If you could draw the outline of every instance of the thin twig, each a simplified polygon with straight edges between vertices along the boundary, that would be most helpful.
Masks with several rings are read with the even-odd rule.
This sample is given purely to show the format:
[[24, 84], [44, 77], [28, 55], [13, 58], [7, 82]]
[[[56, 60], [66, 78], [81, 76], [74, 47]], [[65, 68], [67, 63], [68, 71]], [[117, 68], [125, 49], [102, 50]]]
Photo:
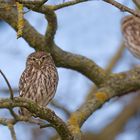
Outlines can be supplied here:
[[103, 0], [103, 1], [108, 3], [118, 8], [122, 11], [124, 12], [128, 12], [134, 15], [135, 16], [140, 18], [140, 13], [124, 5], [123, 5], [120, 3], [116, 1], [112, 0]]
[[9, 89], [10, 95], [10, 99], [12, 99], [13, 101], [14, 96], [13, 91], [9, 82], [4, 73], [0, 70], [1, 75], [2, 75], [6, 82]]
[[14, 117], [15, 121], [17, 120], [18, 116], [13, 110], [12, 108], [9, 108], [9, 110], [12, 116]]
[[9, 123], [8, 126], [9, 129], [13, 140], [17, 140], [15, 131], [13, 125]]
[[60, 104], [55, 100], [54, 99], [51, 103], [51, 105], [52, 105], [57, 108], [63, 111], [67, 116], [68, 117], [69, 117], [71, 113], [65, 106]]
[[17, 116], [16, 120], [12, 118], [8, 119], [9, 118], [0, 118], [0, 124], [6, 126], [8, 126], [9, 123], [13, 125], [14, 125], [19, 122], [26, 122], [32, 124], [39, 125], [39, 127], [45, 125], [46, 125], [46, 121], [44, 121], [40, 119], [31, 118], [24, 116], [20, 115], [18, 116]]
[[92, 1], [90, 0], [76, 0], [72, 1], [64, 2], [64, 3], [52, 6], [52, 9], [55, 10], [59, 10], [59, 9], [67, 7], [78, 4], [89, 1]]
[[53, 125], [51, 124], [46, 124], [44, 125], [40, 125], [40, 128], [53, 127]]

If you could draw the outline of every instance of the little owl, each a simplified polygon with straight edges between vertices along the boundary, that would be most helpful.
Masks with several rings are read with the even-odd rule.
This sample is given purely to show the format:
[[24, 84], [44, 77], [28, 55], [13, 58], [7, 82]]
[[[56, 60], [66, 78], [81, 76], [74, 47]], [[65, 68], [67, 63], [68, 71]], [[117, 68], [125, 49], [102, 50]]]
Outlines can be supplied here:
[[[19, 91], [20, 97], [27, 98], [34, 101], [39, 105], [44, 107], [51, 101], [55, 94], [58, 82], [58, 75], [57, 70], [54, 63], [52, 58], [50, 54], [42, 51], [38, 51], [33, 53], [28, 56], [25, 69], [21, 76], [19, 84]], [[31, 116], [31, 113], [24, 108], [21, 108], [20, 113], [21, 115], [30, 116]]]
[[134, 56], [140, 59], [140, 18], [138, 18], [134, 16], [127, 16], [123, 18], [122, 23], [122, 32], [125, 40], [126, 46]]

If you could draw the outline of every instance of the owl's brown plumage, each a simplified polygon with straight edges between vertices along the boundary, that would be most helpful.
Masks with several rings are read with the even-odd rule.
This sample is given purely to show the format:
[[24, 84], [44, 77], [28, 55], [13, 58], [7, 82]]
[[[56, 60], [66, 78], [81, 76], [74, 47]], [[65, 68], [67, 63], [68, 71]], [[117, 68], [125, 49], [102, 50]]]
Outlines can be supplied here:
[[[38, 51], [33, 53], [28, 56], [25, 69], [21, 76], [19, 84], [19, 91], [20, 97], [22, 97], [30, 99], [34, 101], [39, 105], [44, 106], [44, 107], [51, 101], [55, 94], [58, 82], [58, 75], [57, 70], [54, 63], [52, 58], [50, 54], [42, 51]], [[20, 113], [22, 115], [30, 116], [29, 115], [29, 114], [31, 115], [25, 108], [21, 108]]]
[[125, 41], [126, 45], [130, 51], [135, 57], [140, 58], [140, 18], [138, 18], [134, 16], [127, 16], [123, 18], [122, 23], [122, 31]]

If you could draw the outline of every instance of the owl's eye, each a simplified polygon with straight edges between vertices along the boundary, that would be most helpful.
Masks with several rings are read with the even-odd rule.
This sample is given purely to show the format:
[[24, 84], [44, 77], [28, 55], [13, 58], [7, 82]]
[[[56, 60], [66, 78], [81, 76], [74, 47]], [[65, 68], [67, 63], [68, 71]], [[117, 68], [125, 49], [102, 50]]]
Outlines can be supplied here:
[[34, 61], [37, 59], [33, 58], [31, 59]]
[[43, 55], [42, 60], [45, 60], [46, 58], [46, 56], [44, 56]]

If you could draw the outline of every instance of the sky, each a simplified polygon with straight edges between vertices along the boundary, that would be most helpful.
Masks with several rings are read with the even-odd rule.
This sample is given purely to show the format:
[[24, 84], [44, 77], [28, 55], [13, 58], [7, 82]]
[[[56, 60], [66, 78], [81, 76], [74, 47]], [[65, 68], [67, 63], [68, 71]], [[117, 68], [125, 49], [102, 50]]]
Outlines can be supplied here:
[[[55, 41], [58, 46], [65, 50], [69, 51], [73, 53], [80, 54], [92, 59], [99, 65], [104, 68], [115, 53], [119, 47], [122, 37], [120, 25], [122, 17], [128, 14], [122, 12], [116, 8], [104, 2], [95, 0], [90, 2], [84, 3], [69, 7], [56, 11], [57, 16], [58, 20], [58, 28], [57, 32], [55, 36]], [[19, 78], [25, 67], [26, 58], [30, 53], [34, 51], [22, 38], [16, 40], [16, 32], [7, 24], [3, 24], [5, 25], [0, 26], [0, 44], [1, 48], [0, 55], [0, 67], [7, 77], [13, 87], [18, 87]], [[81, 74], [71, 70], [60, 68], [58, 68], [59, 76], [59, 83], [55, 99], [59, 101], [63, 105], [64, 105], [71, 111], [75, 111], [81, 104], [84, 100], [92, 85], [92, 82], [82, 75]], [[94, 113], [86, 122], [82, 128], [83, 131], [91, 130], [95, 132], [98, 132], [112, 120], [121, 110], [123, 106], [117, 101], [106, 103], [102, 108]], [[44, 34], [46, 29], [47, 23], [43, 15], [32, 12], [30, 12], [25, 15], [25, 17], [40, 33]], [[136, 59], [126, 50], [124, 56], [113, 71], [118, 72], [129, 70], [133, 64], [139, 64], [138, 60]], [[11, 140], [10, 134], [7, 128], [2, 126], [0, 129], [0, 140]], [[137, 140], [135, 134], [127, 133], [120, 134], [115, 140]], [[32, 126], [26, 126], [16, 125], [16, 130], [19, 140], [23, 140], [25, 139], [24, 135], [20, 137], [22, 132], [26, 129], [27, 130]], [[117, 2], [121, 2], [134, 9], [134, 5], [126, 0], [120, 0]], [[4, 80], [0, 76], [0, 89], [6, 87]], [[64, 115], [58, 110], [55, 111], [61, 118], [65, 119]], [[49, 2], [54, 4], [57, 2], [51, 0]], [[5, 111], [0, 110], [1, 114], [4, 114]], [[26, 134], [31, 132], [26, 130]], [[28, 140], [32, 139], [29, 135]], [[104, 114], [104, 117], [101, 116]]]

